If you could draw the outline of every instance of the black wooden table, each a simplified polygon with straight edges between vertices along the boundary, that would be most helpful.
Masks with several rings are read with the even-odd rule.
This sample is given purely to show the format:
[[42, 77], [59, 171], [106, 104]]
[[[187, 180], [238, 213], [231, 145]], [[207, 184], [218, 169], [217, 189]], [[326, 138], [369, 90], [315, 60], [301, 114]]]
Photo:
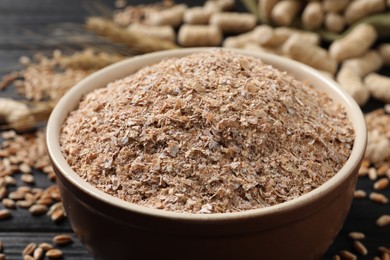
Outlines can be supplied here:
[[[92, 14], [98, 14], [96, 7], [96, 1], [90, 0], [1, 0], [0, 5], [0, 76], [14, 70], [19, 69], [18, 58], [22, 55], [32, 56], [36, 51], [49, 53], [54, 49], [60, 47], [69, 50], [81, 48], [80, 43], [69, 37], [69, 32], [76, 28], [78, 31], [86, 16]], [[75, 259], [86, 260], [92, 258], [73, 234], [70, 224], [67, 220], [55, 225], [47, 216], [32, 217], [25, 209], [18, 209], [13, 211], [13, 217], [8, 220], [0, 221], [0, 240], [3, 241], [7, 259], [22, 259], [23, 248], [29, 243], [51, 242], [53, 236], [62, 233], [70, 233], [74, 238], [74, 243], [61, 248], [64, 253], [64, 259]], [[372, 259], [377, 253], [378, 246], [385, 246], [390, 247], [390, 227], [380, 228], [375, 225], [376, 218], [383, 214], [390, 214], [390, 205], [377, 205], [367, 199], [354, 200], [350, 213], [339, 235], [323, 259], [331, 259], [334, 254], [345, 249], [353, 251], [353, 244], [346, 234], [352, 231], [359, 231], [366, 234], [366, 238], [363, 242], [367, 246], [369, 253], [367, 257], [359, 257], [359, 259]], [[35, 171], [36, 185], [40, 187], [46, 187], [51, 184], [43, 173]], [[360, 178], [357, 187], [369, 192], [373, 191], [372, 182], [366, 178]], [[15, 91], [11, 88], [0, 93], [0, 97], [16, 97]], [[363, 110], [371, 110], [382, 104], [372, 101]], [[107, 0], [102, 1], [109, 6], [113, 7], [113, 1]], [[390, 188], [383, 192], [390, 199]], [[137, 4], [142, 1], [129, 1], [130, 4]], [[20, 176], [16, 175], [18, 182]], [[190, 1], [196, 3], [202, 1]]]

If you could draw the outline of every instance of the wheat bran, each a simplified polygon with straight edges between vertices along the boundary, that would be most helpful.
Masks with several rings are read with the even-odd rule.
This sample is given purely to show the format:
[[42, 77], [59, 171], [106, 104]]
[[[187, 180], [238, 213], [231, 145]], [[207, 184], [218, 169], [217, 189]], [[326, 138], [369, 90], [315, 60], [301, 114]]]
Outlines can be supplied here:
[[110, 84], [105, 88], [98, 89], [85, 96], [77, 110], [71, 112], [63, 126], [60, 137], [62, 151], [68, 163], [82, 178], [109, 194], [133, 203], [172, 211], [200, 213], [234, 212], [270, 206], [293, 199], [318, 187], [334, 175], [344, 164], [350, 154], [354, 138], [354, 133], [343, 107], [333, 102], [328, 96], [257, 59], [222, 50], [213, 51], [192, 55], [178, 59], [168, 59], [154, 65], [143, 68], [134, 74]]

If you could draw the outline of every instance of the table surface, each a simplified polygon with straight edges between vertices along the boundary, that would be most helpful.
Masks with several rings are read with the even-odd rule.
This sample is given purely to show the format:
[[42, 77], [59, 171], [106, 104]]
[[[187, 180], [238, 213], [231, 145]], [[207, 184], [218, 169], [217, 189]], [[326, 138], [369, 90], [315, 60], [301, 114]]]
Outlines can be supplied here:
[[[69, 51], [80, 49], [84, 43], [74, 36], [81, 31], [83, 21], [86, 16], [99, 14], [97, 3], [100, 1], [88, 0], [81, 1], [77, 0], [0, 0], [0, 76], [13, 70], [20, 69], [18, 58], [22, 55], [32, 56], [36, 52], [50, 53], [54, 48], [60, 48]], [[48, 216], [33, 217], [24, 209], [13, 210], [13, 217], [8, 220], [0, 221], [0, 240], [3, 241], [7, 259], [22, 259], [23, 248], [30, 242], [50, 242], [53, 236], [62, 233], [70, 233], [74, 238], [74, 243], [60, 248], [64, 253], [64, 259], [75, 259], [86, 260], [92, 258], [73, 234], [71, 226], [67, 220], [55, 225]], [[339, 235], [326, 254], [322, 259], [331, 259], [334, 254], [344, 249], [353, 251], [353, 244], [347, 234], [352, 231], [359, 231], [367, 234], [364, 243], [368, 247], [369, 254], [365, 257], [359, 257], [359, 259], [372, 259], [377, 253], [378, 246], [390, 246], [390, 227], [380, 228], [375, 225], [376, 219], [383, 214], [390, 214], [390, 205], [377, 205], [367, 199], [354, 200], [344, 226]], [[36, 186], [45, 187], [51, 184], [43, 173], [35, 171]], [[371, 192], [373, 182], [365, 178], [360, 178], [356, 187]], [[11, 88], [0, 93], [0, 97], [16, 97], [15, 91]], [[370, 101], [369, 105], [362, 109], [369, 111], [381, 105], [378, 101]], [[100, 0], [112, 8], [113, 1], [107, 0]], [[390, 188], [382, 192], [390, 198]], [[142, 1], [129, 1], [130, 4], [137, 4]], [[20, 181], [19, 175], [15, 176]], [[190, 1], [196, 3], [202, 1]], [[104, 40], [101, 45], [104, 47]]]

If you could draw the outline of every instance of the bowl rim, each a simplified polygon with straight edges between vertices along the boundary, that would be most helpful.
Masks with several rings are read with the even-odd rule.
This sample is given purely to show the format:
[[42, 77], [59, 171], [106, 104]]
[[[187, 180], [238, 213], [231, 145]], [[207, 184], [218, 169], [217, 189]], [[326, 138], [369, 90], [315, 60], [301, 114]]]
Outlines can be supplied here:
[[[79, 82], [64, 95], [59, 101], [53, 110], [48, 121], [46, 133], [46, 141], [48, 153], [53, 164], [61, 174], [68, 181], [79, 189], [85, 192], [97, 200], [107, 203], [112, 206], [122, 208], [124, 210], [155, 217], [171, 219], [180, 219], [183, 221], [225, 221], [246, 218], [258, 217], [292, 210], [314, 202], [318, 198], [328, 193], [331, 188], [339, 185], [349, 178], [354, 169], [358, 167], [364, 155], [366, 143], [366, 127], [364, 117], [360, 108], [350, 95], [334, 81], [312, 68], [299, 62], [272, 54], [228, 48], [202, 47], [200, 48], [188, 48], [163, 51], [140, 55], [132, 57], [108, 66], [91, 74]], [[124, 67], [133, 65], [148, 59], [155, 59], [159, 60], [173, 56], [178, 57], [209, 50], [211, 49], [227, 49], [245, 55], [268, 60], [291, 67], [297, 67], [304, 73], [315, 77], [329, 87], [338, 96], [339, 102], [354, 116], [348, 115], [348, 118], [353, 126], [355, 133], [355, 138], [350, 156], [342, 168], [332, 177], [327, 181], [313, 190], [289, 201], [271, 206], [238, 212], [204, 214], [184, 212], [176, 212], [152, 208], [128, 202], [108, 194], [100, 190], [80, 177], [67, 163], [61, 151], [59, 140], [59, 132], [63, 123], [62, 118], [66, 118], [68, 102], [75, 99], [75, 95], [78, 101], [87, 92], [78, 90], [84, 88], [91, 84], [98, 77], [111, 73]]]

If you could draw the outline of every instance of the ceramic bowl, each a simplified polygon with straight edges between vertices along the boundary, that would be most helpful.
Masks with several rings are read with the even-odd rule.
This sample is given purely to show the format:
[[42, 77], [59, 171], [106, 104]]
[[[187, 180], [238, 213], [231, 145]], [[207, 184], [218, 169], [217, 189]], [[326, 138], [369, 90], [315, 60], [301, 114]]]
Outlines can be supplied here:
[[156, 63], [167, 57], [179, 57], [206, 50], [203, 48], [193, 48], [166, 51], [143, 55], [128, 59], [107, 67], [87, 77], [70, 90], [59, 102], [52, 113], [47, 126], [47, 141], [48, 151], [55, 171], [65, 210], [73, 229], [88, 251], [97, 259], [258, 259], [319, 259], [331, 244], [341, 228], [351, 205], [359, 168], [364, 154], [366, 143], [366, 127], [362, 112], [353, 99], [332, 80], [303, 64], [284, 58], [269, 54], [235, 50], [242, 54], [261, 58], [264, 62], [293, 75], [298, 79], [311, 82], [313, 86], [328, 94], [336, 101], [344, 105], [356, 135], [350, 157], [341, 170], [325, 183], [316, 189], [293, 200], [273, 206], [236, 213], [201, 214], [180, 213], [154, 209], [133, 204], [108, 195], [85, 181], [70, 168], [61, 152], [59, 141], [59, 134], [61, 127], [69, 112], [75, 109], [83, 95], [97, 88], [104, 87], [108, 83], [133, 73], [145, 66]]

